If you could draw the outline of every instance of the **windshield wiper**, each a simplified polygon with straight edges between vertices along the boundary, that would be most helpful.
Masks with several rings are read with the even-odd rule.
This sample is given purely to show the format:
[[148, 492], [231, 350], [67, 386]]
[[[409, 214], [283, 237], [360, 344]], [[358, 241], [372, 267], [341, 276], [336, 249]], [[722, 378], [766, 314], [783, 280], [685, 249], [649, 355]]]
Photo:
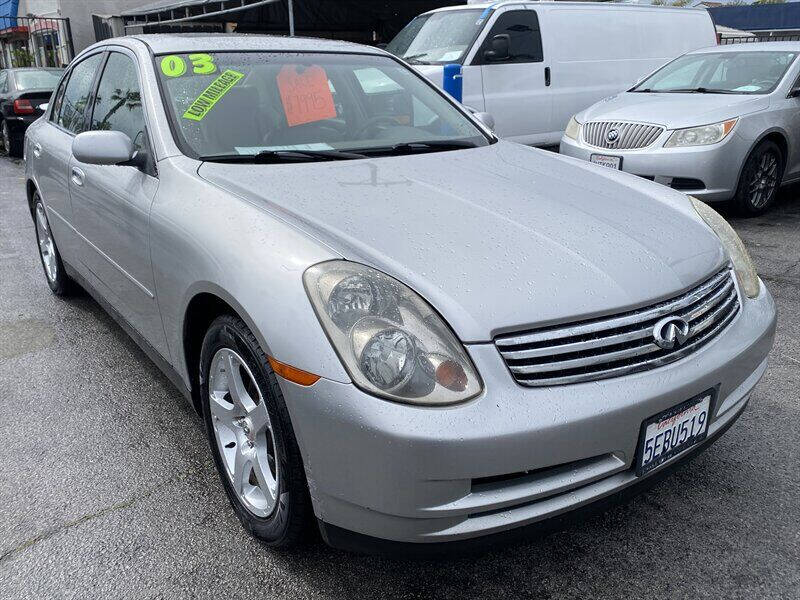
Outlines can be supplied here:
[[467, 140], [431, 140], [427, 141], [420, 141], [400, 143], [389, 146], [381, 147], [357, 149], [357, 151], [368, 155], [377, 154], [382, 154], [393, 155], [414, 153], [420, 151], [424, 152], [454, 150], [479, 147], [477, 143]]
[[401, 57], [406, 61], [413, 64], [425, 64], [424, 61], [418, 60], [428, 55], [428, 52], [424, 52], [418, 54], [407, 56]]
[[670, 93], [690, 93], [713, 94], [737, 94], [737, 92], [730, 90], [710, 88], [700, 87], [696, 87], [694, 88], [680, 88], [663, 90], [659, 90], [659, 92]]
[[333, 150], [266, 150], [253, 154], [224, 154], [200, 156], [199, 160], [210, 162], [238, 162], [263, 164], [293, 162], [301, 162], [361, 159], [367, 157], [363, 154]]

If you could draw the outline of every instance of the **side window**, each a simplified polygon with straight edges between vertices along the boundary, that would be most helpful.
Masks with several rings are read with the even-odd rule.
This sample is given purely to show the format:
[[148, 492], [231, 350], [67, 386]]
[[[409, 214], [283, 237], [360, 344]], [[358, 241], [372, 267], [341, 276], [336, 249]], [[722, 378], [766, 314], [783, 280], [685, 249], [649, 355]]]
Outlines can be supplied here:
[[102, 54], [95, 54], [79, 63], [73, 68], [59, 105], [56, 121], [59, 125], [76, 134], [86, 131], [85, 112], [91, 93], [96, 71], [102, 59]]
[[100, 80], [93, 109], [90, 129], [95, 130], [111, 130], [125, 133], [133, 142], [135, 147], [140, 150], [144, 143], [144, 133], [145, 123], [143, 113], [140, 89], [136, 65], [129, 56], [113, 51], [109, 57]]
[[[537, 13], [533, 10], [512, 10], [501, 14], [492, 27], [476, 57], [476, 64], [496, 64], [542, 62], [543, 58], [542, 42]], [[509, 35], [509, 57], [500, 61], [485, 61], [484, 52], [492, 49], [492, 39], [498, 35]]]
[[0, 94], [7, 93], [8, 91], [8, 81], [7, 72], [4, 71], [0, 71]]
[[57, 90], [53, 96], [52, 107], [50, 111], [50, 121], [57, 122], [59, 117], [60, 109], [63, 99], [66, 86], [68, 82], [69, 76], [65, 76], [62, 80]]

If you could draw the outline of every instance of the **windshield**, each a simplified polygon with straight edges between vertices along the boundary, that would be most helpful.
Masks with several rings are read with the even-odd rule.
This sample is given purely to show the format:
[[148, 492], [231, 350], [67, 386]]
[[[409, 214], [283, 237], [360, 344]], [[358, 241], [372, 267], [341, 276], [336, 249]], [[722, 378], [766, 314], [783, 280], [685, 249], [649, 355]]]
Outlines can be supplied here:
[[743, 51], [739, 52], [721, 52], [694, 54], [687, 54], [672, 61], [631, 90], [637, 92], [686, 92], [752, 94], [765, 94], [774, 90], [797, 55], [797, 52], [775, 51]]
[[435, 142], [427, 146], [445, 149], [444, 142], [469, 147], [489, 144], [489, 138], [427, 82], [406, 67], [389, 57], [354, 54], [314, 54], [249, 52], [245, 53], [222, 52], [159, 56], [155, 59], [162, 90], [184, 152], [201, 159], [221, 155], [253, 156], [278, 151], [288, 151], [331, 155], [335, 151], [352, 153], [421, 142]]
[[464, 55], [471, 45], [485, 21], [482, 17], [483, 10], [455, 10], [422, 15], [411, 21], [387, 46], [387, 51], [412, 63], [457, 63], [463, 61]]
[[26, 70], [24, 71], [18, 71], [14, 72], [14, 78], [17, 90], [40, 89], [54, 89], [58, 82], [63, 72], [62, 70]]

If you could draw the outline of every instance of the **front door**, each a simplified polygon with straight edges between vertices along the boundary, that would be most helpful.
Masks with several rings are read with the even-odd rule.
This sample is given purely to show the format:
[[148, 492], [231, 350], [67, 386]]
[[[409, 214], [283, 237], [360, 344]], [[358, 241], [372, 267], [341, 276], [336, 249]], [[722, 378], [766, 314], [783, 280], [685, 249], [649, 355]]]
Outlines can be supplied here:
[[[548, 79], [543, 57], [542, 40], [536, 10], [515, 9], [502, 12], [496, 17], [473, 60], [473, 64], [480, 65], [481, 70], [485, 110], [495, 117], [495, 133], [499, 136], [523, 143], [534, 144], [547, 142], [547, 135], [551, 130], [551, 98], [548, 92]], [[498, 35], [507, 36], [509, 49], [508, 56], [495, 58], [487, 56], [486, 52], [492, 50], [493, 39]]]
[[[162, 324], [155, 296], [155, 285], [150, 257], [149, 220], [150, 211], [159, 183], [153, 166], [141, 170], [132, 166], [105, 166], [84, 164], [72, 157], [70, 168], [70, 191], [75, 226], [83, 238], [82, 262], [102, 284], [101, 292], [119, 313], [165, 357], [169, 356]], [[127, 134], [140, 151], [149, 152], [137, 65], [133, 55], [120, 50], [110, 52], [100, 78], [89, 118], [89, 130], [114, 130]]]

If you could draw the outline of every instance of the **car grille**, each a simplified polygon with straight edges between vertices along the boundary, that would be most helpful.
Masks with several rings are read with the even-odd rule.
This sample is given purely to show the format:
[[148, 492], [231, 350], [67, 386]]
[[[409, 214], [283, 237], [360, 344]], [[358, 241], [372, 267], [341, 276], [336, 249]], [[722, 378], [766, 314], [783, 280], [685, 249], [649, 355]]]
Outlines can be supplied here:
[[[640, 149], [651, 145], [661, 134], [664, 130], [663, 126], [642, 123], [597, 121], [585, 123], [583, 127], [583, 138], [586, 143], [599, 148], [620, 150], [627, 149]], [[608, 139], [611, 131], [617, 131], [616, 137], [612, 140]]]
[[[495, 344], [516, 381], [524, 386], [547, 386], [583, 382], [618, 376], [651, 369], [671, 363], [692, 353], [715, 338], [734, 318], [740, 310], [739, 298], [731, 270], [726, 268], [690, 291], [674, 298], [651, 306], [617, 315], [496, 337]], [[654, 326], [665, 317], [681, 317], [689, 323], [689, 335], [683, 343], [671, 349], [665, 349], [655, 343]]]

